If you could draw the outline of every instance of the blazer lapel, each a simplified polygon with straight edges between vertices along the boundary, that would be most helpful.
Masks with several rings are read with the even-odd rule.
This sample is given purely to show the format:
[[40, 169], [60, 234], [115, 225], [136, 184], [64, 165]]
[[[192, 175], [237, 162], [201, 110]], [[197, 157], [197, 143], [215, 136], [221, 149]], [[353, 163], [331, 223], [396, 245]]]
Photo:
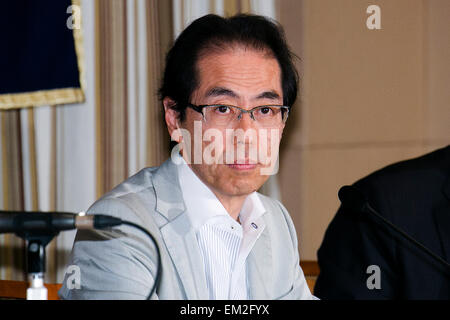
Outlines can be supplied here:
[[196, 238], [195, 233], [186, 214], [181, 214], [174, 220], [161, 228], [161, 232], [168, 251], [179, 275], [181, 281], [186, 294], [187, 299], [208, 299], [206, 280], [201, 255]]
[[267, 226], [266, 226], [248, 256], [247, 275], [249, 283], [250, 293], [250, 299], [259, 300], [265, 300], [273, 298], [271, 294], [273, 285], [272, 254], [270, 236]]
[[160, 214], [166, 218], [168, 222], [160, 227], [160, 229], [165, 245], [178, 273], [186, 294], [187, 299], [208, 299], [208, 294], [202, 258], [194, 230], [187, 215], [178, 179], [178, 174], [176, 166], [170, 158], [161, 165], [153, 176], [153, 183], [156, 195], [156, 209]]

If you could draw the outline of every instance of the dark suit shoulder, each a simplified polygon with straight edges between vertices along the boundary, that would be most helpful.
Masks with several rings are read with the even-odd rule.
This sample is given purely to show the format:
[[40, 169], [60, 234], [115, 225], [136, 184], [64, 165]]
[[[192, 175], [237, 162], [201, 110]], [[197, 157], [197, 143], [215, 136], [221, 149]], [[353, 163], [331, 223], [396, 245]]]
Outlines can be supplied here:
[[370, 205], [390, 221], [417, 239], [425, 243], [430, 243], [435, 228], [434, 212], [440, 208], [444, 207], [448, 208], [449, 204], [445, 189], [449, 185], [450, 173], [450, 146], [443, 148], [416, 158], [395, 163], [373, 173], [355, 183], [356, 187], [360, 189], [367, 197]]
[[384, 206], [379, 202], [384, 202], [389, 201], [397, 203], [414, 203], [414, 199], [432, 199], [436, 194], [441, 194], [441, 190], [444, 184], [450, 176], [450, 145], [419, 157], [395, 163], [378, 170], [363, 178], [357, 181], [354, 185], [366, 194], [374, 205], [379, 206]]
[[402, 179], [405, 183], [411, 180], [415, 180], [418, 178], [445, 178], [450, 172], [450, 146], [447, 147], [433, 151], [433, 152], [411, 159], [401, 161], [387, 166], [372, 173], [356, 182], [357, 185], [362, 185], [379, 182], [377, 183], [395, 182], [395, 180]]

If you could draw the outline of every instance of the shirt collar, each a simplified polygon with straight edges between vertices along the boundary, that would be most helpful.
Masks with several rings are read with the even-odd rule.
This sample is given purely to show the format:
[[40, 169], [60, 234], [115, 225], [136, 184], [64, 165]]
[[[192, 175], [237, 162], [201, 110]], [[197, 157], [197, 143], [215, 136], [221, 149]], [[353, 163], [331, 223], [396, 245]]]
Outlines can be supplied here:
[[[188, 165], [181, 155], [177, 154], [175, 163], [180, 163], [177, 165], [179, 181], [187, 211], [193, 227], [197, 230], [209, 220], [219, 216], [225, 216], [234, 221], [212, 191], [208, 188], [192, 170]], [[266, 211], [257, 193], [253, 192], [247, 196], [243, 204], [239, 217], [241, 224], [245, 226], [258, 219]]]

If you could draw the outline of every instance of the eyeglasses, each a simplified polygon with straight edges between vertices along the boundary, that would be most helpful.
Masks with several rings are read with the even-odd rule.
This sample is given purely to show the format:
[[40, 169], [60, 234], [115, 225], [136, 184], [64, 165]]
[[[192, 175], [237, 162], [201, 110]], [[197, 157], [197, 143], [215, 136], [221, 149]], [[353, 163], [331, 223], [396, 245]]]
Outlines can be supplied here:
[[226, 126], [233, 122], [241, 119], [244, 113], [249, 113], [250, 117], [260, 125], [266, 127], [275, 127], [280, 126], [286, 122], [287, 120], [290, 108], [289, 106], [271, 105], [258, 106], [248, 110], [246, 110], [236, 106], [217, 104], [211, 105], [196, 105], [188, 103], [186, 106], [202, 114], [205, 122], [214, 126]]

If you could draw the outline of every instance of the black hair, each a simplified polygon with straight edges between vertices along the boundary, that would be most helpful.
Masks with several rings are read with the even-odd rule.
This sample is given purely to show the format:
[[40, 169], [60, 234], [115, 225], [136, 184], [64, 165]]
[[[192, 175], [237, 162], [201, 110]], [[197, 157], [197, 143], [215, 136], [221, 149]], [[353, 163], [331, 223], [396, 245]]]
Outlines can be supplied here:
[[281, 78], [283, 94], [283, 105], [292, 106], [296, 99], [297, 95], [299, 77], [293, 62], [294, 55], [290, 50], [287, 44], [283, 28], [278, 23], [262, 16], [246, 14], [239, 14], [228, 18], [224, 18], [213, 14], [209, 14], [195, 20], [179, 35], [174, 44], [167, 54], [162, 84], [159, 90], [159, 97], [162, 101], [166, 97], [173, 99], [176, 103], [172, 108], [179, 112], [180, 121], [184, 120], [186, 106], [199, 83], [196, 65], [201, 55], [217, 48], [230, 48], [230, 45], [241, 45], [266, 52], [278, 60], [281, 71]]

